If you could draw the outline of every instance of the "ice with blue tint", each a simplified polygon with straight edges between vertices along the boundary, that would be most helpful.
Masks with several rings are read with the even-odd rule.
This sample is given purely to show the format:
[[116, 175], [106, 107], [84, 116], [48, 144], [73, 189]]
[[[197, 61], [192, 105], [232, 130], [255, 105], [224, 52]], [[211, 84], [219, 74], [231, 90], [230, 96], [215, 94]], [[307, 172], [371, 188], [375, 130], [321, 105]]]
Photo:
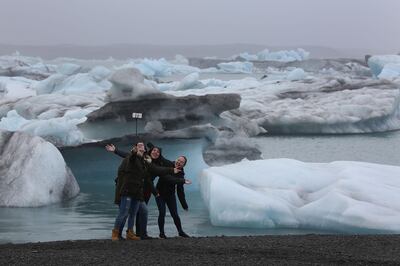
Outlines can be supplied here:
[[300, 80], [306, 78], [307, 75], [306, 74], [304, 70], [300, 68], [296, 68], [292, 70], [288, 73], [287, 78], [289, 80]]
[[259, 60], [274, 61], [281, 61], [285, 62], [300, 61], [308, 59], [310, 53], [304, 50], [304, 49], [299, 48], [296, 50], [286, 50], [274, 52], [271, 52], [267, 49], [264, 50], [258, 53], [257, 56]]
[[[287, 62], [300, 61], [308, 59], [310, 55], [310, 53], [301, 48], [296, 49], [298, 50], [285, 50], [272, 52], [267, 49], [264, 49], [264, 50], [257, 53], [256, 55], [248, 53], [249, 52], [240, 53], [239, 56], [240, 57], [246, 60], [251, 61], [276, 61]], [[236, 58], [237, 56], [233, 56], [233, 58]]]
[[93, 68], [87, 73], [79, 73], [81, 67], [77, 65], [73, 64], [63, 64], [60, 69], [58, 73], [52, 75], [46, 79], [37, 83], [34, 88], [37, 92], [37, 94], [45, 94], [52, 93], [69, 94], [92, 93], [103, 93], [111, 88], [111, 83], [107, 79], [112, 72], [106, 68], [102, 66], [98, 66]]
[[[91, 139], [85, 139], [77, 125], [85, 120], [87, 114], [99, 108], [108, 102], [164, 92], [177, 96], [200, 95], [219, 93], [235, 93], [241, 96], [240, 108], [226, 112], [222, 115], [233, 124], [239, 124], [246, 132], [307, 133], [326, 134], [379, 132], [400, 129], [400, 79], [397, 75], [399, 56], [372, 56], [369, 60], [370, 68], [380, 67], [378, 79], [365, 75], [365, 69], [355, 62], [335, 63], [342, 64], [344, 69], [359, 69], [356, 71], [342, 72], [338, 70], [322, 71], [317, 67], [308, 67], [313, 64], [320, 65], [319, 61], [309, 61], [304, 68], [282, 68], [262, 67], [263, 64], [251, 62], [230, 62], [218, 64], [218, 68], [208, 68], [202, 69], [188, 65], [188, 60], [180, 55], [170, 62], [165, 59], [131, 59], [127, 61], [107, 60], [89, 61], [69, 59], [58, 59], [49, 64], [38, 58], [17, 56], [0, 57], [0, 66], [16, 69], [23, 64], [24, 70], [19, 77], [0, 76], [0, 128], [16, 131], [23, 131], [40, 136], [58, 146], [77, 145]], [[307, 52], [297, 49], [298, 59], [306, 59]], [[138, 67], [137, 76], [124, 71]], [[41, 73], [37, 71], [37, 63], [46, 66]], [[281, 51], [282, 59], [289, 59], [289, 53]], [[260, 54], [265, 60], [269, 52], [264, 51]], [[40, 73], [39, 77], [31, 74]]]
[[78, 73], [81, 72], [82, 68], [81, 66], [76, 64], [70, 63], [65, 63], [63, 64], [58, 66], [57, 71], [60, 74], [67, 76], [73, 75]]
[[15, 207], [33, 207], [46, 205], [69, 199], [75, 196], [79, 193], [79, 186], [70, 170], [67, 166], [60, 152], [55, 146], [39, 137], [33, 137], [24, 133], [13, 133], [0, 130], [0, 148], [2, 151], [2, 155], [0, 159], [0, 206]]
[[251, 73], [253, 69], [253, 64], [250, 62], [230, 62], [228, 63], [220, 63], [217, 65], [220, 70], [225, 73]]
[[174, 90], [180, 90], [195, 89], [199, 89], [204, 88], [204, 84], [199, 81], [199, 74], [197, 71], [186, 76], [178, 83], [177, 83], [173, 89]]
[[32, 119], [28, 120], [19, 115], [14, 109], [8, 112], [7, 116], [2, 118], [0, 122], [0, 129], [11, 131], [19, 131], [28, 133], [34, 136], [40, 136], [58, 146], [66, 146], [79, 145], [85, 141], [84, 135], [82, 133], [77, 127], [77, 125], [86, 121], [86, 115], [92, 111], [88, 109], [79, 109], [77, 110], [69, 110], [62, 117], [58, 117], [45, 119]]
[[213, 167], [203, 170], [199, 180], [202, 197], [209, 211], [211, 223], [216, 226], [267, 228], [295, 228], [332, 230], [346, 232], [377, 232], [400, 233], [400, 167], [368, 163], [347, 161], [340, 161], [328, 163], [307, 163], [290, 159], [268, 159], [270, 160], [244, 161], [234, 164], [217, 167]]
[[[198, 68], [187, 65], [179, 64], [175, 64], [168, 62], [165, 58], [157, 59], [150, 59], [144, 58], [146, 59], [136, 60], [128, 64], [128, 66], [132, 66], [140, 70], [141, 73], [146, 76], [157, 77], [162, 77], [169, 76], [173, 74], [187, 74], [200, 71]], [[181, 57], [179, 63], [183, 60]]]
[[381, 72], [378, 76], [379, 79], [383, 79], [391, 81], [395, 81], [396, 79], [400, 80], [400, 63], [396, 64], [395, 64], [390, 63], [385, 65]]
[[[399, 76], [400, 74], [399, 68], [400, 62], [400, 55], [377, 55], [370, 57], [368, 60], [368, 65], [370, 68], [372, 72], [375, 77], [379, 77], [380, 75], [386, 67], [389, 68], [385, 71], [387, 72], [391, 70], [389, 69], [394, 69], [390, 72], [396, 72]], [[386, 75], [385, 72], [383, 77], [386, 77], [387, 73]]]
[[38, 96], [23, 98], [17, 101], [7, 102], [7, 98], [3, 99], [4, 103], [0, 105], [0, 114], [5, 114], [0, 119], [0, 129], [11, 131], [22, 131], [33, 135], [40, 136], [58, 146], [77, 145], [86, 141], [82, 133], [78, 128], [77, 125], [87, 120], [86, 115], [102, 106], [104, 102], [94, 95], [65, 95], [61, 97], [57, 94], [46, 94]]

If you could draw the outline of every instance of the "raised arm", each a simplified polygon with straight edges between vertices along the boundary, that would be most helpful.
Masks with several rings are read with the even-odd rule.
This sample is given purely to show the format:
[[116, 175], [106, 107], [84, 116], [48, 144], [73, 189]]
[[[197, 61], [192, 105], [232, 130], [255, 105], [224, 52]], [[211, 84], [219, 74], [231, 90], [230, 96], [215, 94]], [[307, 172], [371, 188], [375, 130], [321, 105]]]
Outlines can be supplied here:
[[129, 152], [125, 152], [117, 149], [113, 144], [107, 144], [105, 147], [107, 151], [112, 152], [117, 155], [123, 158], [126, 158], [129, 154]]

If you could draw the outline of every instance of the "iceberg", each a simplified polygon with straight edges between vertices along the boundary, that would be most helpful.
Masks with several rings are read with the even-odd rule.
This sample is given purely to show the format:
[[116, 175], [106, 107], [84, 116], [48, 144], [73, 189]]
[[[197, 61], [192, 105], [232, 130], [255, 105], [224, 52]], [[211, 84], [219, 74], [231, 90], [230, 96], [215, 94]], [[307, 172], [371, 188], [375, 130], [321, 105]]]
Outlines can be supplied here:
[[288, 73], [287, 78], [287, 79], [292, 81], [293, 80], [300, 80], [306, 78], [306, 74], [304, 70], [300, 68], [296, 68], [294, 69]]
[[400, 55], [376, 55], [370, 57], [367, 62], [372, 72], [375, 77], [379, 77], [379, 76], [385, 67], [385, 66], [389, 64], [392, 66], [389, 68], [393, 68], [393, 66], [399, 66], [400, 64]]
[[15, 101], [8, 102], [0, 99], [0, 129], [11, 131], [22, 131], [36, 136], [40, 136], [58, 146], [77, 145], [87, 141], [77, 126], [77, 125], [86, 121], [86, 115], [104, 105], [104, 102], [97, 97], [91, 94], [85, 95], [66, 95], [62, 96], [55, 94], [44, 94], [38, 96], [25, 98]]
[[241, 58], [248, 61], [269, 61], [290, 62], [306, 60], [309, 58], [310, 53], [301, 48], [296, 49], [298, 50], [285, 50], [273, 52], [270, 52], [267, 48], [262, 51], [261, 51], [254, 55], [247, 52], [241, 53], [239, 55], [235, 55], [230, 58], [233, 59]]
[[35, 80], [41, 80], [46, 78], [57, 71], [57, 66], [49, 64], [45, 64], [41, 58], [35, 57], [31, 57], [23, 56], [17, 53], [13, 55], [8, 55], [0, 56], [0, 76], [19, 77], [23, 77]]
[[161, 92], [152, 86], [145, 83], [144, 78], [140, 71], [133, 67], [127, 67], [125, 68], [121, 68], [115, 71], [110, 78], [110, 81], [112, 85], [111, 89], [107, 93], [107, 100], [111, 102], [114, 101], [119, 101], [133, 99], [144, 96], [154, 94], [158, 94]]
[[67, 166], [60, 152], [55, 146], [39, 137], [33, 137], [24, 133], [18, 132], [14, 133], [0, 130], [0, 148], [1, 152], [0, 163], [0, 206], [11, 207], [36, 207], [64, 201], [76, 196], [79, 192], [79, 186], [75, 178], [70, 170]]
[[296, 49], [298, 50], [290, 50], [288, 51], [286, 50], [274, 52], [271, 52], [267, 49], [266, 49], [262, 51], [257, 54], [258, 60], [265, 61], [278, 61], [285, 62], [300, 61], [308, 59], [310, 53], [301, 48]]
[[225, 73], [251, 73], [253, 68], [253, 64], [250, 62], [230, 62], [228, 63], [220, 63], [217, 65], [220, 70]]
[[325, 230], [341, 232], [400, 233], [400, 167], [361, 162], [340, 161], [328, 163], [307, 163], [290, 159], [267, 159], [269, 160], [245, 161], [219, 167], [213, 167], [203, 170], [199, 178], [200, 189], [202, 197], [209, 211], [211, 223], [216, 226], [250, 227], [257, 228], [292, 228]]
[[33, 80], [32, 80], [22, 77], [1, 77], [0, 75], [0, 95], [1, 95], [3, 99], [7, 98], [14, 101], [18, 99], [34, 96], [37, 94], [35, 90], [30, 87], [34, 86], [38, 82]]
[[33, 87], [39, 95], [44, 94], [57, 93], [66, 95], [88, 93], [103, 93], [109, 90], [112, 84], [107, 79], [111, 72], [107, 68], [100, 66], [96, 66], [87, 73], [79, 73], [80, 66], [73, 64], [63, 64], [59, 72], [52, 75], [46, 79], [39, 82]]
[[381, 132], [400, 129], [400, 86], [396, 83], [370, 78], [360, 78], [343, 76], [339, 78], [334, 78], [330, 76], [311, 76], [303, 80], [295, 80], [288, 82], [286, 74], [281, 80], [275, 80], [272, 76], [260, 81], [253, 78], [223, 82], [212, 81], [211, 86], [200, 90], [168, 91], [171, 95], [180, 96], [193, 94], [198, 95], [233, 92], [239, 94], [242, 100], [239, 109], [234, 111], [240, 117], [256, 123], [270, 133], [289, 134], [335, 134]]
[[398, 64], [392, 64], [390, 63], [385, 65], [381, 72], [378, 76], [379, 79], [383, 79], [391, 81], [396, 81], [394, 80], [399, 79], [400, 81], [400, 63]]
[[[193, 72], [199, 72], [201, 69], [187, 65], [186, 66], [187, 61], [183, 58], [178, 56], [173, 63], [168, 62], [165, 58], [157, 59], [150, 59], [144, 58], [146, 59], [136, 60], [131, 62], [126, 65], [122, 66], [122, 68], [133, 67], [139, 70], [144, 76], [153, 77], [163, 77], [170, 76], [173, 74], [189, 74]], [[185, 64], [182, 65], [183, 60]]]
[[176, 90], [198, 89], [200, 89], [204, 87], [203, 82], [202, 84], [199, 80], [199, 73], [195, 72], [184, 77], [173, 89]]

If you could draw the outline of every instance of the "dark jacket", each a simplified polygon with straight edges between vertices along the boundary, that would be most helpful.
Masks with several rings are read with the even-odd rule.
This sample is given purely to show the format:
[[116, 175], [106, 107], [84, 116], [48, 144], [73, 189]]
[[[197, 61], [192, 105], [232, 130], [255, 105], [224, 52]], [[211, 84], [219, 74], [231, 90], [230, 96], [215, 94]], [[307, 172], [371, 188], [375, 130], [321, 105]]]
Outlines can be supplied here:
[[162, 175], [173, 174], [173, 167], [160, 167], [146, 162], [143, 157], [140, 157], [135, 154], [130, 153], [122, 162], [118, 170], [117, 184], [116, 187], [115, 203], [119, 205], [120, 197], [123, 196], [129, 196], [135, 199], [142, 201], [144, 200], [144, 184], [146, 183], [149, 187], [153, 188], [153, 194], [157, 193], [156, 192], [152, 184], [151, 179], [151, 175]]
[[184, 187], [185, 179], [185, 175], [183, 169], [182, 172], [181, 172], [174, 174], [169, 174], [160, 176], [156, 188], [161, 197], [166, 199], [174, 195], [176, 190], [180, 203], [183, 209], [187, 210], [188, 209], [188, 205], [185, 198]]
[[[162, 149], [159, 147], [154, 146], [151, 142], [146, 145], [149, 147], [149, 151], [147, 153], [149, 156], [153, 148], [158, 148], [160, 152], [160, 155], [158, 159], [152, 160], [152, 164], [154, 164], [157, 166], [166, 167], [170, 167], [174, 168], [174, 162], [171, 161], [167, 159], [162, 156]], [[152, 175], [151, 173], [151, 179], [152, 183], [150, 184], [146, 182], [144, 185], [144, 191], [149, 194], [151, 193], [154, 186], [153, 182], [158, 175], [153, 173]], [[122, 151], [118, 149], [115, 149], [114, 153], [119, 156], [123, 158], [125, 158], [131, 153], [123, 151]], [[117, 177], [115, 181], [117, 184]]]

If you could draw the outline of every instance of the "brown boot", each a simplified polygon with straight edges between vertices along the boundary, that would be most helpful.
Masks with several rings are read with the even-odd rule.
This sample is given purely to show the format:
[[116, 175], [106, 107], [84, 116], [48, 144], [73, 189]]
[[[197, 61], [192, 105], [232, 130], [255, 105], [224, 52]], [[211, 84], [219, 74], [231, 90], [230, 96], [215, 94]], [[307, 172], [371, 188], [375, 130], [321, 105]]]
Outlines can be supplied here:
[[112, 241], [118, 241], [119, 239], [119, 230], [117, 229], [113, 229], [112, 232]]
[[136, 236], [133, 231], [132, 229], [128, 229], [126, 233], [126, 239], [129, 240], [140, 240], [140, 237]]

